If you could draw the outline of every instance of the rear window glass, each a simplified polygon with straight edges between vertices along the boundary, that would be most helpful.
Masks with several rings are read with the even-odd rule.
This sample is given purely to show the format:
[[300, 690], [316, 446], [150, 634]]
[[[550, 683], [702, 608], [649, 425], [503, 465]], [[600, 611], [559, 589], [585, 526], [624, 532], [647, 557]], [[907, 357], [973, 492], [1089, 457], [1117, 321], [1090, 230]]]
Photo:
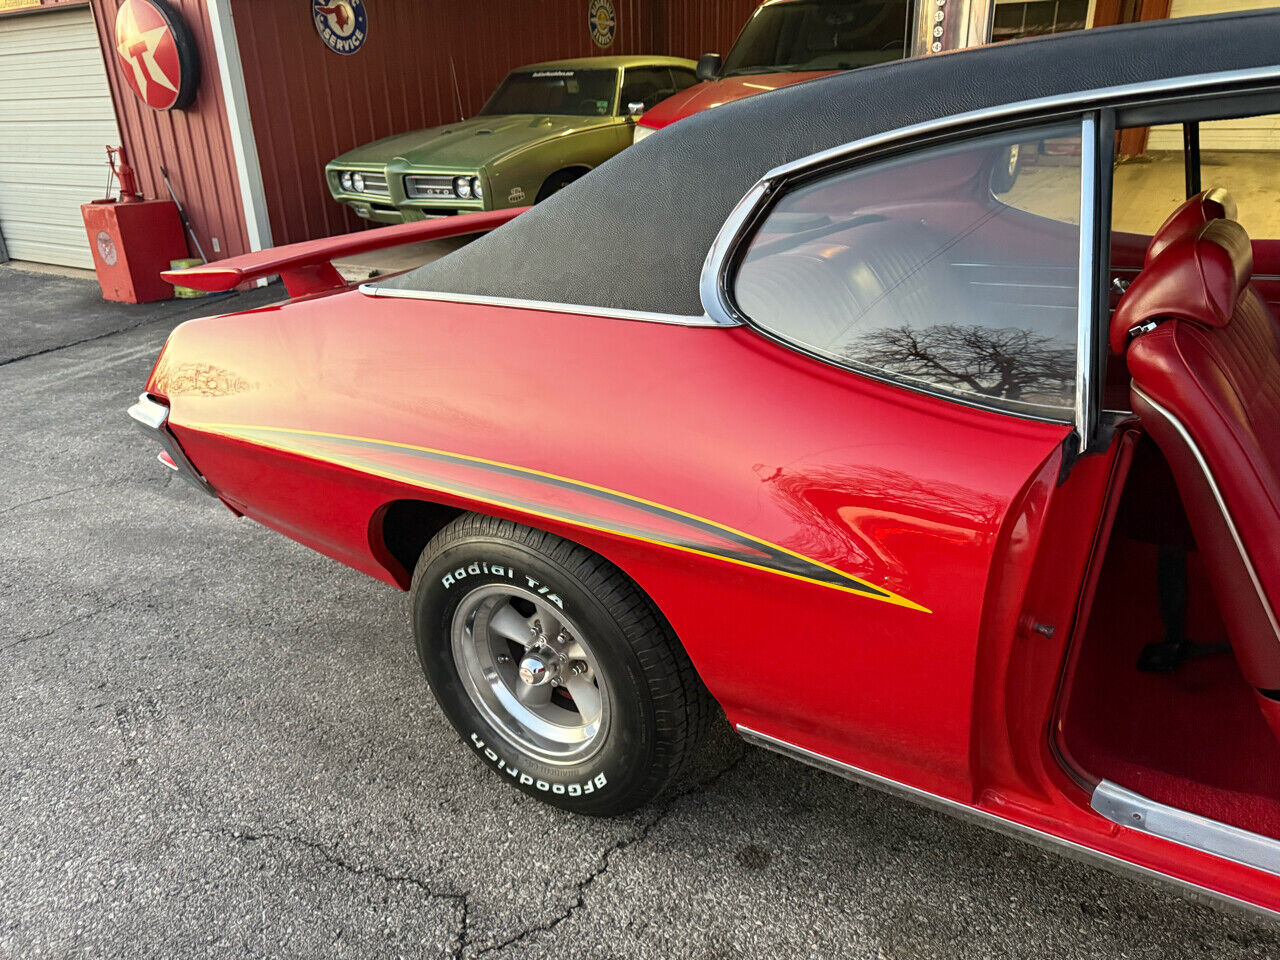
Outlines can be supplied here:
[[1074, 403], [1077, 330], [1081, 138], [1078, 125], [1004, 135], [926, 150], [830, 175], [799, 187], [776, 203], [747, 247], [731, 284], [738, 309], [761, 329], [820, 357], [910, 386], [1028, 415], [1068, 420]]

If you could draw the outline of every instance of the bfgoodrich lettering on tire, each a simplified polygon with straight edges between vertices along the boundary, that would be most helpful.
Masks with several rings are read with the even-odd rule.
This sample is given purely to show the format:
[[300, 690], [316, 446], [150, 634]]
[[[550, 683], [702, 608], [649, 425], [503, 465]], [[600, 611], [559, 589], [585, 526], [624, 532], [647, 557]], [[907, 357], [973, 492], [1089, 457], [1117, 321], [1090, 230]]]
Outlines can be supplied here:
[[498, 776], [523, 791], [562, 808], [593, 815], [619, 814], [650, 801], [680, 777], [708, 723], [712, 703], [672, 630], [645, 594], [612, 564], [583, 547], [547, 533], [491, 517], [465, 514], [446, 527], [428, 546], [416, 566], [410, 595], [413, 626], [420, 660], [434, 694], [464, 741]]

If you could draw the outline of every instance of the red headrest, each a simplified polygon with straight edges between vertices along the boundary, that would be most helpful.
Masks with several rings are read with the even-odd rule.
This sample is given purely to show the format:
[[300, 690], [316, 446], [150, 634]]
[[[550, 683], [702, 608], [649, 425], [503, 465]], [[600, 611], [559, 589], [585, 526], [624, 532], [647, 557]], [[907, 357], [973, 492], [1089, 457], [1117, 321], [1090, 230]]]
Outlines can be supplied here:
[[1156, 257], [1183, 234], [1196, 229], [1215, 219], [1235, 220], [1237, 216], [1236, 204], [1228, 192], [1222, 187], [1211, 187], [1188, 199], [1178, 206], [1153, 235], [1146, 252], [1144, 266], [1152, 263]]
[[1121, 299], [1113, 315], [1110, 332], [1112, 351], [1122, 354], [1126, 351], [1132, 328], [1153, 320], [1177, 318], [1212, 327], [1222, 327], [1229, 323], [1238, 299], [1250, 281], [1252, 272], [1252, 249], [1248, 234], [1233, 220], [1217, 219], [1171, 242], [1135, 279]]

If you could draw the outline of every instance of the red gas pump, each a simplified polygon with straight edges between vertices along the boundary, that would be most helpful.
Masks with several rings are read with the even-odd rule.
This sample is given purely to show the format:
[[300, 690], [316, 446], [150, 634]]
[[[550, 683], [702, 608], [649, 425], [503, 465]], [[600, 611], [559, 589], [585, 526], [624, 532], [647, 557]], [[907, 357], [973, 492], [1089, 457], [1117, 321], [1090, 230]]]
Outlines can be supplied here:
[[160, 278], [161, 271], [169, 268], [169, 261], [187, 257], [187, 246], [176, 203], [170, 200], [144, 200], [138, 189], [134, 172], [128, 163], [124, 148], [107, 146], [108, 163], [119, 186], [119, 199], [110, 198], [110, 184], [107, 197], [80, 206], [104, 299], [123, 302], [147, 302], [172, 298], [174, 288]]

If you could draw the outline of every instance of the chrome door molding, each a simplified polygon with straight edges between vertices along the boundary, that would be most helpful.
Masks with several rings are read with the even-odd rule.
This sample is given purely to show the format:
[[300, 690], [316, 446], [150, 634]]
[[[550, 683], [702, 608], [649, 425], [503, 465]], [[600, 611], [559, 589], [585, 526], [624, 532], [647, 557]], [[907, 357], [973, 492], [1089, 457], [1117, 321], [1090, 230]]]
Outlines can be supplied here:
[[954, 816], [1089, 865], [1100, 867], [1116, 874], [1157, 882], [1193, 899], [1205, 901], [1256, 917], [1261, 916], [1273, 922], [1280, 920], [1280, 913], [1175, 877], [1035, 828], [1012, 821], [977, 807], [935, 794], [834, 759], [752, 729], [742, 724], [736, 724], [736, 732], [748, 743], [777, 753], [823, 771]]
[[1095, 789], [1091, 798], [1091, 808], [1113, 822], [1125, 827], [1140, 831], [1280, 877], [1280, 843], [1273, 839], [1157, 802], [1104, 779]]

